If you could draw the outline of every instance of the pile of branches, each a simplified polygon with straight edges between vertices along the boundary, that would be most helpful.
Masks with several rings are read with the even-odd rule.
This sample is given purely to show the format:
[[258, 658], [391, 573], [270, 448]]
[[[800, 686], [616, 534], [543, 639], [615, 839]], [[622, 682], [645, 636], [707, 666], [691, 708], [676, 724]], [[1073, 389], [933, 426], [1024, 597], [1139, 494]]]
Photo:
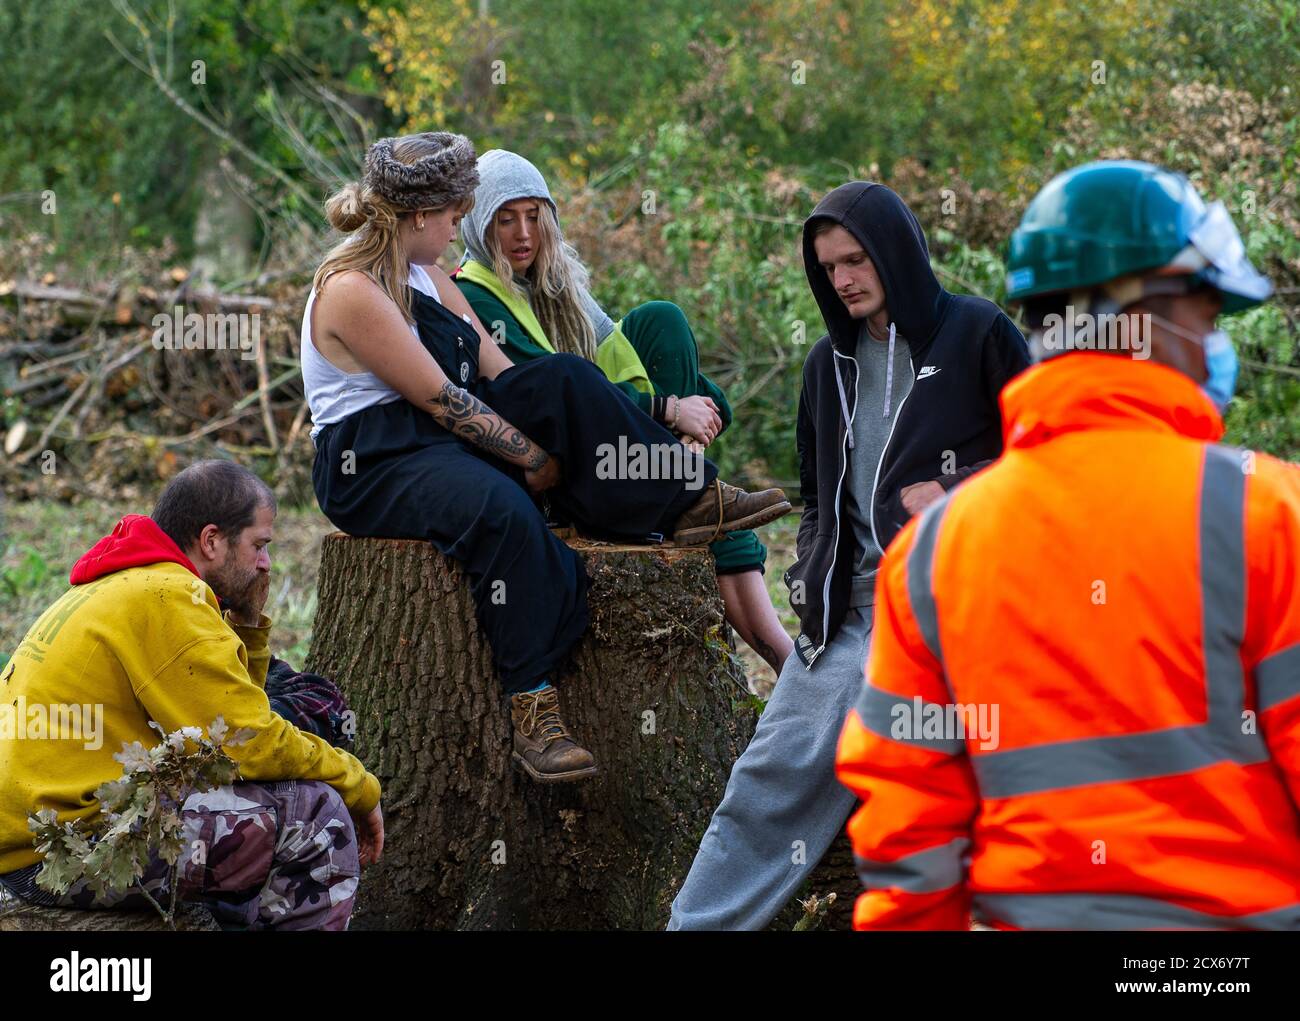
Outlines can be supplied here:
[[[229, 457], [254, 468], [284, 496], [295, 501], [310, 500], [311, 424], [301, 380], [298, 331], [309, 280], [300, 271], [254, 282], [253, 293], [223, 292], [192, 279], [184, 266], [168, 266], [166, 250], [143, 255], [127, 252], [113, 277], [87, 285], [65, 283], [53, 272], [24, 277], [21, 268], [39, 263], [39, 258], [0, 257], [0, 392], [3, 396], [1, 479], [5, 494], [20, 499], [113, 498], [151, 501], [161, 483], [191, 462], [204, 457]], [[189, 324], [226, 321], [234, 328], [193, 333], [185, 348], [187, 316]], [[221, 347], [211, 347], [214, 332]]]

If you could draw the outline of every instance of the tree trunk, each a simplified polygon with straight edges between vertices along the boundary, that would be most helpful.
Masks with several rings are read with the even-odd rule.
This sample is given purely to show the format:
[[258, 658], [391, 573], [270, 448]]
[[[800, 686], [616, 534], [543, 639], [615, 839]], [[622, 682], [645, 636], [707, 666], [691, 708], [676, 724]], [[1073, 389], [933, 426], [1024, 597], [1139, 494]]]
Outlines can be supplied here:
[[236, 279], [245, 276], [251, 261], [256, 220], [249, 202], [240, 194], [221, 165], [221, 158], [210, 148], [207, 156], [201, 163], [196, 183], [203, 196], [197, 211], [193, 237], [194, 250], [193, 277], [208, 284], [224, 279]]
[[559, 532], [585, 559], [589, 576], [589, 629], [556, 681], [569, 729], [594, 754], [600, 774], [580, 783], [540, 785], [512, 764], [508, 711], [460, 567], [426, 542], [330, 536], [323, 543], [316, 618], [308, 669], [335, 678], [356, 714], [356, 752], [384, 785], [385, 857], [362, 878], [354, 928], [661, 928], [733, 766], [753, 731], [757, 705], [745, 686], [707, 550], [599, 544]]

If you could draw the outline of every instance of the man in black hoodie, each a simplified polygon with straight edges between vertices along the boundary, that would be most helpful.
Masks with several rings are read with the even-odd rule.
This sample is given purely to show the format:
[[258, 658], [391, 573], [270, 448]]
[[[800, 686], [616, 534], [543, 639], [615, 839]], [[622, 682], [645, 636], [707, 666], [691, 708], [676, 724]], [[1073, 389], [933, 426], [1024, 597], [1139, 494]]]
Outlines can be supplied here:
[[796, 562], [784, 575], [802, 629], [748, 748], [737, 762], [686, 881], [673, 904], [669, 929], [755, 929], [767, 926], [814, 868], [854, 807], [854, 796], [834, 779], [835, 746], [842, 722], [860, 693], [871, 635], [875, 572], [884, 548], [909, 518], [1002, 453], [998, 395], [1006, 382], [1031, 363], [1026, 342], [1014, 324], [989, 300], [947, 293], [932, 272], [924, 233], [912, 212], [894, 192], [878, 183], [850, 182], [827, 194], [803, 226], [805, 269], [829, 332], [814, 345], [805, 361], [796, 432], [804, 508], [797, 535]]

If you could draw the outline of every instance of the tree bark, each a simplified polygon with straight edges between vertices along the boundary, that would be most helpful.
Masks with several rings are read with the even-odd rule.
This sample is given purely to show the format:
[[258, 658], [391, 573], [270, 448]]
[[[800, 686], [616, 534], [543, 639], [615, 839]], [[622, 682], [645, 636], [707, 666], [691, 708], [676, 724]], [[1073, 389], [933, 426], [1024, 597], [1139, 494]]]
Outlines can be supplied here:
[[737, 758], [754, 730], [757, 705], [744, 684], [707, 549], [609, 545], [561, 534], [584, 558], [590, 579], [588, 631], [555, 681], [570, 730], [594, 755], [601, 773], [580, 783], [538, 785], [512, 764], [508, 710], [460, 567], [426, 542], [356, 538], [337, 533], [324, 539], [309, 669], [336, 679], [356, 716], [356, 753], [382, 782], [386, 835], [385, 858], [362, 877], [354, 928], [533, 928], [660, 929]]

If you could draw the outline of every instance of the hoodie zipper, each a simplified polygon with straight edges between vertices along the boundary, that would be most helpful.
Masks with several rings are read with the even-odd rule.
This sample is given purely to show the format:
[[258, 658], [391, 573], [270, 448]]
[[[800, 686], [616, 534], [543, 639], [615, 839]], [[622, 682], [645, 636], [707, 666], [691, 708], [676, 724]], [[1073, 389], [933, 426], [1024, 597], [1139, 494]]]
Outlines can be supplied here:
[[879, 481], [881, 468], [888, 450], [889, 444], [902, 414], [906, 401], [914, 390], [916, 377], [916, 370], [909, 351], [909, 365], [913, 373], [913, 386], [897, 407], [887, 439], [877, 464], [870, 496], [870, 512], [869, 516], [873, 541], [877, 546], [878, 550], [882, 556], [884, 551], [879, 541], [875, 520], [876, 513], [875, 496]]
[[[823, 597], [823, 640], [820, 646], [810, 655], [806, 669], [811, 669], [812, 665], [826, 647], [829, 624], [829, 593], [838, 551], [840, 528], [840, 496], [843, 482], [847, 469], [847, 445], [850, 441], [857, 408], [859, 367], [855, 357], [840, 354], [832, 345], [832, 353], [835, 358], [844, 358], [854, 365], [854, 399], [846, 428], [845, 436], [841, 443], [841, 468], [834, 497], [835, 517], [835, 526], [832, 553], [832, 561], [824, 582]], [[838, 365], [833, 362], [833, 369], [838, 375]]]

